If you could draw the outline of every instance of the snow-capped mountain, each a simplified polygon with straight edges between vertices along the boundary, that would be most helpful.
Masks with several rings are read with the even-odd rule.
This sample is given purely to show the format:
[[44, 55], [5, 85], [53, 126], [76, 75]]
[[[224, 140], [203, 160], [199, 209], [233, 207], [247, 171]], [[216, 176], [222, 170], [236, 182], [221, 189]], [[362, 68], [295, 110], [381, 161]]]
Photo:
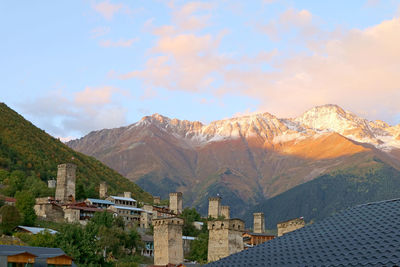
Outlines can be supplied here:
[[396, 126], [391, 126], [382, 121], [369, 121], [343, 109], [336, 105], [326, 105], [315, 107], [307, 111], [298, 117], [288, 119], [278, 118], [268, 113], [263, 113], [211, 122], [210, 124], [205, 125], [197, 121], [193, 122], [185, 120], [171, 119], [158, 114], [144, 117], [141, 121], [128, 127], [128, 129], [132, 129], [136, 127], [141, 127], [152, 124], [163, 130], [168, 132], [194, 146], [201, 146], [211, 142], [216, 142], [229, 139], [256, 137], [262, 138], [266, 143], [280, 143], [295, 140], [300, 140], [317, 135], [334, 132], [350, 139], [358, 142], [371, 144], [381, 149], [388, 150], [395, 148], [400, 148], [400, 124]]
[[400, 125], [391, 126], [381, 121], [368, 121], [335, 105], [325, 105], [310, 109], [297, 118], [280, 118], [268, 113], [263, 113], [215, 121], [208, 124], [184, 120], [172, 119], [156, 114], [142, 118], [139, 122], [125, 127], [95, 131], [82, 138], [68, 142], [67, 145], [78, 151], [95, 157], [133, 181], [152, 194], [166, 197], [170, 191], [182, 191], [188, 203], [206, 209], [207, 197], [217, 193], [223, 194], [225, 200], [236, 204], [230, 209], [237, 214], [243, 213], [247, 208], [325, 174], [358, 170], [369, 173], [383, 164], [389, 165], [400, 170]]

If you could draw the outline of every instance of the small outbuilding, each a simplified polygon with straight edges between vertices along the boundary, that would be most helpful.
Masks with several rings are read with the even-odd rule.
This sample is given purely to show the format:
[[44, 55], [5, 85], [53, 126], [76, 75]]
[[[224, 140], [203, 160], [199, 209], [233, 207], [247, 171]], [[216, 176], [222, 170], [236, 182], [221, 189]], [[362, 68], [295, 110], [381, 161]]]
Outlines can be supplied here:
[[74, 263], [72, 258], [64, 253], [64, 251], [58, 248], [35, 247], [25, 246], [0, 245], [0, 266], [15, 267], [19, 266], [30, 267], [50, 267], [54, 266], [73, 267], [78, 266]]

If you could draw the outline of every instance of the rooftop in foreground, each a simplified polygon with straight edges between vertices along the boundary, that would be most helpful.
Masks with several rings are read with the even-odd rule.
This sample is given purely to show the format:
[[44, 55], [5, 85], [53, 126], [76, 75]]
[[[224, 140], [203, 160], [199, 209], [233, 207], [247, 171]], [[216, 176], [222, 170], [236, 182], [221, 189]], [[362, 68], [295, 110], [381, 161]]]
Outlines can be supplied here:
[[210, 263], [206, 266], [396, 266], [400, 265], [400, 198], [384, 201], [360, 205], [347, 209], [318, 222], [257, 246], [229, 256], [218, 261]]

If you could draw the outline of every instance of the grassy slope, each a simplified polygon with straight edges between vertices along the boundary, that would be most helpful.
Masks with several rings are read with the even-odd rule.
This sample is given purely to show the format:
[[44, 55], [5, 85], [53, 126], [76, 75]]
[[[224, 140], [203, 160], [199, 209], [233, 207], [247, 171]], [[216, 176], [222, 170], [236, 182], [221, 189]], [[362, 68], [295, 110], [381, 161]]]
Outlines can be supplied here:
[[56, 177], [58, 164], [71, 162], [77, 165], [77, 183], [83, 184], [85, 188], [93, 187], [97, 191], [100, 181], [106, 181], [109, 187], [109, 192], [114, 194], [125, 191], [131, 191], [137, 199], [147, 201], [151, 200], [151, 195], [144, 191], [138, 186], [94, 158], [82, 154], [71, 149], [59, 140], [54, 138], [35, 126], [3, 103], [0, 103], [0, 169], [4, 169], [8, 171], [19, 170], [25, 171], [27, 174], [34, 172], [36, 176], [44, 181], [46, 181], [52, 177]]
[[320, 220], [340, 210], [359, 204], [396, 198], [400, 198], [400, 171], [392, 167], [376, 158], [372, 158], [368, 167], [360, 168], [354, 167], [344, 170], [338, 171], [323, 175], [309, 182], [302, 184], [283, 193], [260, 204], [250, 211], [246, 216], [246, 220], [251, 226], [252, 212], [263, 211], [266, 217], [266, 227], [269, 229], [275, 229], [276, 223], [289, 219], [303, 216], [307, 222]]

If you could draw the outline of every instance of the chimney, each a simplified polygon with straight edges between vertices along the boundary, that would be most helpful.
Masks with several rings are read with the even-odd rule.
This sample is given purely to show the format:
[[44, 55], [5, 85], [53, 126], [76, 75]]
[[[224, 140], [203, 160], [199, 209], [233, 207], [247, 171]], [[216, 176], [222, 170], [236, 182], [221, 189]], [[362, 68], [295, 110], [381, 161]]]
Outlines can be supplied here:
[[254, 220], [253, 231], [255, 233], [264, 233], [265, 231], [265, 222], [264, 213], [260, 212], [258, 213], [253, 213]]
[[127, 198], [132, 198], [132, 193], [130, 192], [124, 192], [124, 197]]

